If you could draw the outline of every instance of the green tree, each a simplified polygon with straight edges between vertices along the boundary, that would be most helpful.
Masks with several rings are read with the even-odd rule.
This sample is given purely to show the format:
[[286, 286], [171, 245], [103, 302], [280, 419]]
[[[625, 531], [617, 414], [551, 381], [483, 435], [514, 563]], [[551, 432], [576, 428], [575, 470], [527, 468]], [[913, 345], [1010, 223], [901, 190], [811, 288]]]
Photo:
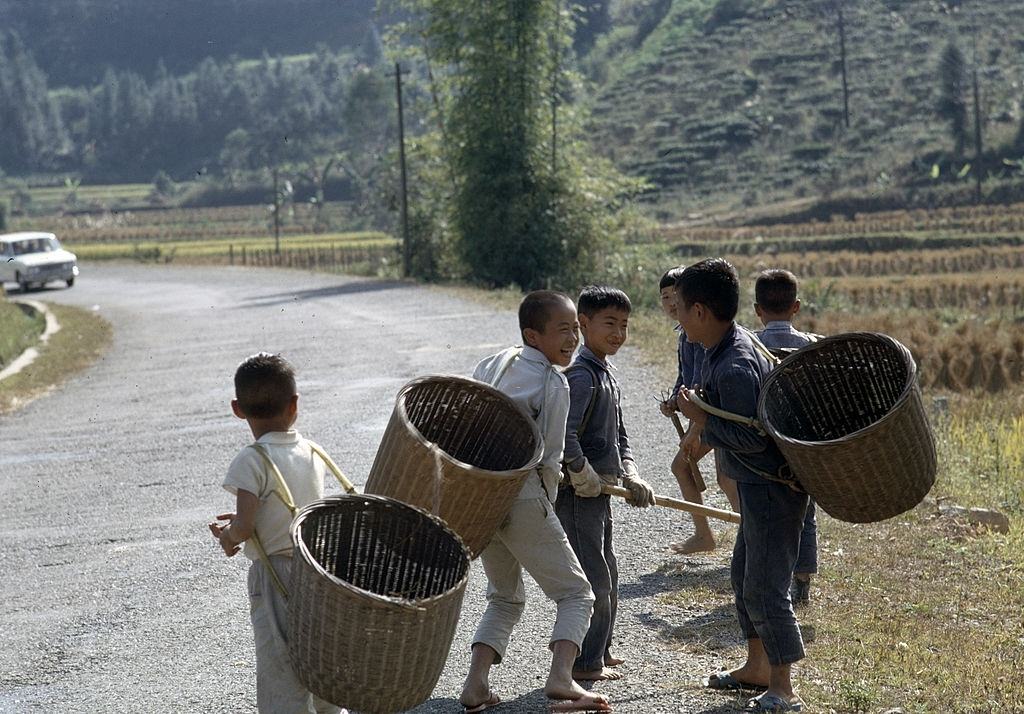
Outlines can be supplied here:
[[951, 40], [943, 52], [939, 63], [940, 85], [940, 95], [937, 107], [939, 116], [949, 123], [951, 136], [954, 144], [954, 155], [958, 158], [962, 157], [967, 140], [967, 99], [968, 83], [965, 58], [955, 43]]
[[[527, 289], [550, 284], [574, 286], [580, 275], [589, 274], [596, 258], [595, 245], [609, 235], [608, 219], [625, 184], [606, 165], [594, 162], [581, 143], [580, 110], [572, 104], [575, 78], [569, 71], [574, 20], [559, 0], [522, 0], [506, 3], [464, 3], [457, 0], [407, 0], [417, 22], [412, 32], [433, 62], [446, 69], [436, 75], [437, 126], [443, 127], [445, 157], [452, 185], [446, 222], [452, 228], [458, 253], [473, 278], [492, 285], [514, 284]], [[432, 214], [432, 206], [415, 210]]]

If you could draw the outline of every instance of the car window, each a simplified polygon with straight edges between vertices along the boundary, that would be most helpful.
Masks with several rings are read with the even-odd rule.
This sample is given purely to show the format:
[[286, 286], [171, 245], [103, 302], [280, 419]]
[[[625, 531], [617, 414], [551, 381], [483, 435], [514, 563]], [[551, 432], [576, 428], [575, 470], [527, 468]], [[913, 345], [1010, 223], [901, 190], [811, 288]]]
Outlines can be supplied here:
[[35, 239], [28, 239], [14, 242], [13, 245], [15, 255], [50, 252], [58, 249], [56, 241], [48, 238], [37, 238]]
[[0, 255], [4, 255], [6, 256], [8, 254], [9, 246], [6, 242], [0, 242]]

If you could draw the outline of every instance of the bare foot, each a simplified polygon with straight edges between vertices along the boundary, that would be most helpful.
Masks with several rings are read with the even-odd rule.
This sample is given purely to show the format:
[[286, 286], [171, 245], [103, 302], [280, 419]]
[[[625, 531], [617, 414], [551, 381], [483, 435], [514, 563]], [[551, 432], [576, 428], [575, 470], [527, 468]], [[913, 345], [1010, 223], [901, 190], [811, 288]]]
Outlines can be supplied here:
[[676, 553], [682, 555], [688, 555], [703, 552], [713, 551], [716, 546], [713, 536], [705, 537], [699, 537], [695, 535], [682, 542], [674, 543], [670, 546], [671, 550]]
[[574, 680], [583, 681], [604, 681], [617, 680], [622, 678], [622, 674], [603, 666], [601, 669], [585, 671], [573, 669], [572, 676]]
[[615, 657], [609, 653], [604, 656], [604, 665], [607, 667], [615, 667], [623, 664], [625, 660]]
[[589, 692], [573, 682], [572, 687], [568, 689], [545, 687], [545, 693], [551, 701], [549, 706], [551, 712], [607, 712], [612, 710], [611, 706], [604, 696]]

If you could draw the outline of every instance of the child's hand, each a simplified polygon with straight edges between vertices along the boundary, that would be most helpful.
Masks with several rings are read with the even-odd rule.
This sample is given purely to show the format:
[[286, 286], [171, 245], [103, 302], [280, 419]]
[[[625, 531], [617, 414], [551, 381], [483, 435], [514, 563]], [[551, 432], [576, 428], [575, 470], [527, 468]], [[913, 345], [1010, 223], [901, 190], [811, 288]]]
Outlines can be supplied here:
[[707, 413], [693, 401], [694, 391], [687, 389], [680, 389], [677, 399], [677, 405], [679, 410], [690, 420], [692, 424], [702, 427], [707, 419]]
[[693, 425], [688, 431], [679, 448], [687, 458], [697, 461], [710, 450], [702, 444], [700, 439], [702, 428], [698, 425]]
[[[240, 549], [240, 545], [236, 543], [232, 540], [228, 531], [231, 522], [235, 517], [235, 513], [225, 513], [216, 516], [217, 521], [209, 523], [208, 526], [214, 538], [216, 538], [224, 551], [226, 556], [231, 557], [237, 553]], [[219, 521], [228, 521], [222, 525]]]
[[671, 417], [676, 411], [675, 406], [672, 400], [667, 400], [660, 403], [660, 409], [663, 415], [667, 417]]

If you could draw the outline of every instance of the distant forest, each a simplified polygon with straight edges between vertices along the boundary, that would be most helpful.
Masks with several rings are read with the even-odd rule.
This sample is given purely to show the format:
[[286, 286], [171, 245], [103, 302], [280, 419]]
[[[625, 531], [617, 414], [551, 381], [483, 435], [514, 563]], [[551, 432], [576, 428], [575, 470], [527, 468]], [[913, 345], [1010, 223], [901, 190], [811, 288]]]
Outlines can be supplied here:
[[177, 74], [192, 70], [203, 58], [226, 59], [231, 56], [250, 57], [304, 53], [321, 43], [333, 49], [360, 44], [370, 32], [375, 0], [174, 0], [170, 2], [146, 2], [142, 0], [0, 0], [0, 30], [15, 33], [25, 42], [52, 87], [99, 84], [108, 67], [151, 77], [161, 62], [169, 72]]

